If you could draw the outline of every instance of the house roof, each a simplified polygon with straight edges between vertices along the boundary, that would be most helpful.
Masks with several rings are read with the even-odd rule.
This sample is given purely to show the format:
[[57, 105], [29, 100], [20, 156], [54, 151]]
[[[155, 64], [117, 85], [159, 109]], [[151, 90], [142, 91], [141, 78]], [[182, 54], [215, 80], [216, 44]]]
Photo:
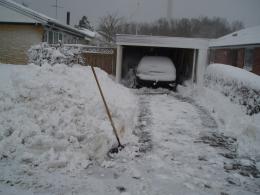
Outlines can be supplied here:
[[248, 28], [235, 32], [219, 38], [210, 42], [210, 47], [216, 47], [233, 46], [252, 45], [256, 44], [260, 44], [260, 26], [256, 26], [254, 27]]
[[11, 10], [19, 14], [19, 19], [14, 19], [13, 14], [13, 12], [9, 12], [2, 9], [0, 15], [0, 22], [6, 22], [13, 23], [11, 22], [20, 23], [41, 23], [42, 25], [55, 27], [68, 33], [73, 34], [76, 36], [85, 37], [86, 39], [90, 39], [95, 37], [95, 33], [91, 31], [87, 30], [79, 30], [68, 25], [63, 24], [57, 20], [40, 13], [37, 12], [31, 9], [17, 3], [11, 0], [0, 0], [0, 6], [2, 6]]
[[120, 35], [116, 35], [116, 44], [118, 45], [133, 46], [140, 46], [161, 47], [180, 48], [193, 49], [207, 49], [209, 45], [209, 39], [195, 38], [174, 37], [161, 36], [157, 36], [137, 35], [124, 35], [118, 34]]

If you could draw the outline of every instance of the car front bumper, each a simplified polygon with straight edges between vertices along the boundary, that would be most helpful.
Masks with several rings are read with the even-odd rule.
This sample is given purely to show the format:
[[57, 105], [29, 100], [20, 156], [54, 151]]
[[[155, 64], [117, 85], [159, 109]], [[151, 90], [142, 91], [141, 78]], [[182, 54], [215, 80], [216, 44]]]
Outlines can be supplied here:
[[174, 81], [159, 81], [147, 80], [143, 80], [138, 77], [136, 77], [136, 87], [139, 88], [144, 87], [157, 88], [162, 87], [160, 88], [165, 88], [173, 90], [176, 90], [176, 82]]

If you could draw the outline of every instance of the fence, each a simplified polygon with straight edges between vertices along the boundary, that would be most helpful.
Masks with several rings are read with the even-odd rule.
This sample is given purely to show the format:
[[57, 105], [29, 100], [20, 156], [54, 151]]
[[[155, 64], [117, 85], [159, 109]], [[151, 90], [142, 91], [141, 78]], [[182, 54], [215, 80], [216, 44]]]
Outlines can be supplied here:
[[81, 55], [85, 65], [92, 65], [96, 67], [98, 67], [105, 71], [109, 74], [111, 74], [115, 75], [116, 69], [116, 48], [109, 48], [91, 47], [84, 47], [83, 49], [82, 47]]

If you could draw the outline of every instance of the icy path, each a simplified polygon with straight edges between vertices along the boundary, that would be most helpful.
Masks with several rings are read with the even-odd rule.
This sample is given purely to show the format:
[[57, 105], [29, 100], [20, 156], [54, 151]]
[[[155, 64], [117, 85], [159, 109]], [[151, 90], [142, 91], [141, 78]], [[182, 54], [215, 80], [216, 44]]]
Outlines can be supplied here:
[[[256, 194], [260, 192], [259, 179], [243, 176], [233, 171], [227, 172], [224, 166], [233, 160], [219, 154], [228, 152], [227, 148], [215, 147], [211, 146], [202, 142], [201, 138], [213, 133], [219, 133], [216, 124], [203, 108], [197, 106], [187, 100], [183, 99], [175, 94], [159, 94], [155, 95], [143, 94], [139, 94], [140, 104], [140, 118], [135, 132], [140, 138], [138, 144], [127, 143], [126, 148], [112, 159], [108, 159], [100, 166], [93, 164], [89, 164], [86, 169], [69, 172], [63, 172], [57, 169], [51, 172], [39, 170], [34, 172], [28, 173], [19, 179], [10, 177], [10, 183], [17, 187], [22, 186], [26, 189], [37, 194], [112, 194], [152, 195], [206, 194], [230, 195], [233, 194]], [[6, 188], [2, 188], [0, 184], [0, 194], [8, 194]]]

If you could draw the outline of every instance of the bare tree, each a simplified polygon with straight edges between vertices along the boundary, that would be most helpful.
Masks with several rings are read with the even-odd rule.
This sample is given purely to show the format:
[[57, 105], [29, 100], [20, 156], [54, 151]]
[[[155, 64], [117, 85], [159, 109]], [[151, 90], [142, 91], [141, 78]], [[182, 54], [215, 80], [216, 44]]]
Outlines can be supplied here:
[[231, 29], [233, 32], [244, 28], [244, 24], [240, 21], [234, 21], [233, 23], [232, 21], [231, 28]]
[[[184, 37], [191, 37], [212, 38], [216, 38], [241, 29], [244, 27], [243, 22], [237, 21], [230, 23], [224, 18], [216, 17], [211, 18], [205, 17], [200, 17], [198, 18], [191, 18], [173, 19], [169, 21], [165, 18], [161, 18], [153, 22], [149, 23], [138, 23], [138, 34], [149, 35], [177, 36]], [[120, 29], [120, 33], [129, 34], [135, 34], [135, 30], [134, 30], [137, 25], [134, 21], [130, 23], [123, 23]]]
[[100, 33], [104, 36], [105, 36], [106, 40], [111, 43], [115, 42], [115, 34], [119, 32], [122, 25], [123, 19], [122, 17], [119, 17], [117, 13], [112, 13], [114, 14], [107, 14], [107, 15], [100, 18], [98, 29]]

